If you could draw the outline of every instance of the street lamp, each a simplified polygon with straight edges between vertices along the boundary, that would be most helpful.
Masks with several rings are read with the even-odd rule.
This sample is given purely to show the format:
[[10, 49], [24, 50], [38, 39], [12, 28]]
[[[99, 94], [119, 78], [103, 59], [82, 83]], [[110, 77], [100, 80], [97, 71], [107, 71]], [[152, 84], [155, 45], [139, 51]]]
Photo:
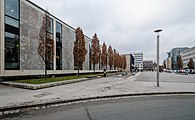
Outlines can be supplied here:
[[163, 29], [158, 29], [153, 32], [157, 33], [157, 87], [159, 87], [159, 34], [162, 30]]

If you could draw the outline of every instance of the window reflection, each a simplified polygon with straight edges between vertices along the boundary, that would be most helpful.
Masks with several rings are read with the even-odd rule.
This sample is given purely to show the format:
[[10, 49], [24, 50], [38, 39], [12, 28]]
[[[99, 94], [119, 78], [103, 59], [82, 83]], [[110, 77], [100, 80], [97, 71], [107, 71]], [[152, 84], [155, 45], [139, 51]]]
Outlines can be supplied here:
[[5, 0], [5, 14], [9, 16], [14, 18], [19, 19], [19, 1], [17, 0]]
[[19, 21], [14, 19], [7, 16], [5, 16], [5, 23], [7, 24], [18, 28], [19, 26]]
[[20, 59], [20, 48], [19, 43], [20, 45], [19, 36], [19, 1], [17, 0], [5, 0], [5, 69], [8, 70], [18, 70], [20, 65], [19, 63]]
[[57, 70], [61, 70], [62, 68], [62, 24], [61, 24], [57, 22], [56, 23], [56, 68]]
[[18, 41], [19, 41], [18, 37], [19, 37], [18, 35], [6, 32], [5, 33], [5, 63], [6, 69], [18, 69], [19, 67], [19, 45]]
[[53, 33], [53, 19], [48, 16], [47, 15], [46, 21], [47, 19], [47, 32], [51, 33], [52, 35]]

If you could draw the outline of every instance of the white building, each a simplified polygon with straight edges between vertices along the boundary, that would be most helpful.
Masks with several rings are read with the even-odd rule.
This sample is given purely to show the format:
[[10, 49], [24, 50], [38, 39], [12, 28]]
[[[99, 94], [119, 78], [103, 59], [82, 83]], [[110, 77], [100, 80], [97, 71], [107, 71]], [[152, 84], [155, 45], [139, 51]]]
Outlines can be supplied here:
[[182, 52], [181, 51], [181, 55], [183, 62], [183, 68], [188, 68], [188, 64], [190, 59], [192, 58], [195, 63], [195, 46], [193, 47]]
[[134, 64], [137, 69], [139, 70], [143, 70], [143, 53], [133, 53], [134, 60]]

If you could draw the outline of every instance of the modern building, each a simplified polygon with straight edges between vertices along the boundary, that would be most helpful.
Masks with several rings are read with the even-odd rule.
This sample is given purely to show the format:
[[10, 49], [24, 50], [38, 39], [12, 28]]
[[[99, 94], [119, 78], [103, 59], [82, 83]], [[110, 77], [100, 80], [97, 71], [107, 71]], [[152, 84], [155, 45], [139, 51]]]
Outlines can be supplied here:
[[126, 67], [125, 71], [130, 71], [131, 73], [134, 68], [133, 65], [134, 67], [134, 58], [132, 54], [122, 54], [125, 55], [127, 63], [127, 67]]
[[131, 72], [134, 71], [134, 58], [132, 54], [130, 54], [130, 70]]
[[[171, 68], [173, 70], [177, 70], [178, 68], [177, 62], [178, 58], [180, 55], [180, 53], [190, 48], [185, 47], [182, 47], [180, 48], [173, 48], [170, 52], [166, 53], [168, 54], [168, 59], [167, 59], [170, 65], [170, 63], [171, 63], [171, 67], [168, 68]], [[170, 61], [171, 58], [171, 62]]]
[[[74, 70], [74, 62], [73, 49], [75, 38], [75, 29], [61, 20], [54, 16], [35, 4], [28, 0], [0, 0], [0, 77], [9, 76], [15, 76], [38, 75], [44, 75], [45, 65], [43, 60], [41, 57], [40, 53], [43, 41], [41, 41], [41, 36], [42, 38], [41, 32], [44, 28], [43, 23], [45, 22], [50, 25], [46, 27], [46, 36], [51, 39], [47, 43], [52, 43], [54, 52], [52, 59], [47, 67], [48, 71], [48, 74], [62, 74], [75, 73], [78, 71]], [[90, 55], [91, 39], [85, 35], [85, 39], [86, 47], [88, 52], [85, 58], [85, 61], [81, 72], [91, 72], [92, 66], [90, 62]], [[96, 67], [97, 71], [99, 67], [98, 64]]]
[[194, 63], [195, 61], [195, 46], [191, 48], [184, 51], [180, 53], [183, 61], [183, 68], [188, 68], [188, 64], [191, 58], [192, 60], [193, 58]]
[[153, 61], [143, 61], [143, 70], [149, 71], [153, 71], [154, 70]]
[[169, 56], [166, 60], [165, 65], [167, 67], [164, 67], [168, 70], [172, 70], [172, 58], [170, 57]]
[[140, 71], [143, 70], [143, 53], [134, 53], [132, 54], [134, 58], [134, 67], [138, 70]]

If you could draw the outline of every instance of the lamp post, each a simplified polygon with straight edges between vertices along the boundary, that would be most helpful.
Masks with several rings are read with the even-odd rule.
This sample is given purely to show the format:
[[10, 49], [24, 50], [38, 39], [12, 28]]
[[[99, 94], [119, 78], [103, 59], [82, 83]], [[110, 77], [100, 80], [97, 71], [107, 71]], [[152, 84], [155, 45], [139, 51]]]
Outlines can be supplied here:
[[162, 30], [163, 29], [158, 29], [153, 32], [157, 33], [157, 87], [159, 87], [159, 34]]

